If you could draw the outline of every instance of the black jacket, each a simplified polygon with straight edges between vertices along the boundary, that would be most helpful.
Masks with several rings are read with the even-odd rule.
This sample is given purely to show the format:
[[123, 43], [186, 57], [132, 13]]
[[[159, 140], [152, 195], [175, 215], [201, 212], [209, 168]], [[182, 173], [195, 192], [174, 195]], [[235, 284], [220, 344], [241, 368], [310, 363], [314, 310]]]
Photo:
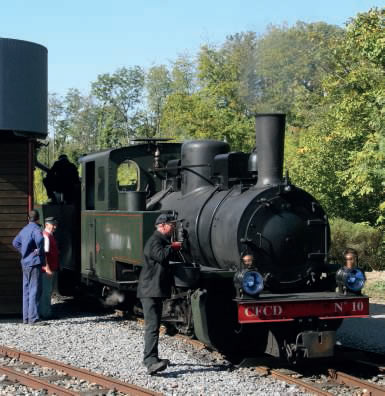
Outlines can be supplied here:
[[139, 283], [137, 293], [137, 297], [141, 298], [146, 297], [170, 297], [173, 278], [169, 266], [169, 260], [173, 251], [171, 247], [170, 238], [156, 230], [146, 243], [144, 250], [144, 264], [139, 277]]

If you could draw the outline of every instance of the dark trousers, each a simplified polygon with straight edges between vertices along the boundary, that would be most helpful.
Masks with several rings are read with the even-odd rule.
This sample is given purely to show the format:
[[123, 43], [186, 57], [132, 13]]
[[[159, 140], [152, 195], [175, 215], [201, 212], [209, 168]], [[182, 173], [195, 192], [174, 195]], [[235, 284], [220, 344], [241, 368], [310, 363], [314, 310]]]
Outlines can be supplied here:
[[162, 310], [162, 306], [163, 298], [141, 298], [145, 323], [144, 348], [144, 353], [143, 362], [146, 367], [159, 361], [158, 354], [158, 349], [159, 331], [161, 319]]
[[23, 277], [23, 321], [31, 323], [39, 319], [39, 313], [38, 315], [39, 306], [39, 302], [41, 291], [41, 279], [42, 273], [41, 266], [35, 266], [31, 267], [22, 267]]
[[39, 316], [44, 319], [48, 319], [52, 317], [52, 313], [51, 300], [53, 287], [55, 280], [57, 277], [57, 271], [52, 271], [54, 272], [50, 275], [46, 273], [42, 273], [42, 282], [41, 293], [39, 303]]

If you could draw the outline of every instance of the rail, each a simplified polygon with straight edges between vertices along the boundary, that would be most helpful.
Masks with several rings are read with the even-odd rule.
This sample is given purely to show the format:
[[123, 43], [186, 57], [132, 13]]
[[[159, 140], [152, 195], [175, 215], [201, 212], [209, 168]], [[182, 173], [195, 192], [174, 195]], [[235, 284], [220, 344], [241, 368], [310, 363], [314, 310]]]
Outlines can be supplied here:
[[[112, 390], [126, 394], [135, 396], [158, 395], [162, 394], [134, 385], [125, 383], [125, 382], [83, 369], [79, 368], [57, 361], [40, 356], [3, 346], [0, 346], [0, 355], [18, 360], [24, 363], [26, 363], [52, 369], [64, 373], [69, 376], [103, 387], [99, 391]], [[24, 373], [9, 367], [0, 366], [0, 373], [4, 375], [9, 379], [20, 383], [34, 389], [46, 389], [49, 394], [55, 394], [59, 396], [74, 395], [80, 395], [84, 392], [63, 388], [50, 382], [50, 380]]]

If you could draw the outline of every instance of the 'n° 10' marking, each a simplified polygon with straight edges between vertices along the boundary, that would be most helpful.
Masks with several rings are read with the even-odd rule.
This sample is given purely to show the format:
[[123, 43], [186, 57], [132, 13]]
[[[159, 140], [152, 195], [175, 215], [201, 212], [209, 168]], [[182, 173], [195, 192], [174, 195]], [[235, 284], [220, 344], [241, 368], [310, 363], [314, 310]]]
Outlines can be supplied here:
[[[364, 305], [362, 301], [353, 301], [352, 304], [352, 312], [363, 311], [364, 309]], [[339, 302], [341, 303], [335, 302], [334, 305], [335, 312], [343, 312], [343, 305], [347, 303], [345, 302]]]
[[355, 311], [363, 311], [364, 307], [364, 305], [362, 301], [353, 301], [352, 303], [353, 307], [352, 311], [354, 312]]

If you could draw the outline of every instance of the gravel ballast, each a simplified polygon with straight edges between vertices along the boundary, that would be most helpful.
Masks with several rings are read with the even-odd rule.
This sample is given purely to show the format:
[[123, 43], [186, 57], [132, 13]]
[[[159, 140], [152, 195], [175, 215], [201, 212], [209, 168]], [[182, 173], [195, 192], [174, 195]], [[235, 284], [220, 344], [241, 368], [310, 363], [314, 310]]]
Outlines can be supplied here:
[[220, 357], [205, 350], [200, 351], [177, 338], [164, 335], [160, 335], [159, 350], [160, 357], [168, 359], [173, 363], [164, 371], [155, 376], [147, 376], [146, 369], [142, 364], [143, 338], [143, 326], [137, 322], [123, 319], [114, 314], [68, 313], [66, 305], [72, 306], [71, 302], [60, 301], [54, 309], [61, 319], [48, 321], [45, 326], [32, 326], [23, 324], [20, 319], [0, 319], [0, 344], [10, 347], [37, 354], [72, 365], [117, 378], [126, 382], [141, 386], [169, 395], [303, 395], [307, 394], [296, 386], [258, 375], [251, 368], [240, 368], [236, 369]]

